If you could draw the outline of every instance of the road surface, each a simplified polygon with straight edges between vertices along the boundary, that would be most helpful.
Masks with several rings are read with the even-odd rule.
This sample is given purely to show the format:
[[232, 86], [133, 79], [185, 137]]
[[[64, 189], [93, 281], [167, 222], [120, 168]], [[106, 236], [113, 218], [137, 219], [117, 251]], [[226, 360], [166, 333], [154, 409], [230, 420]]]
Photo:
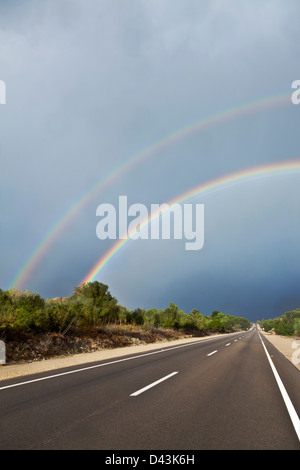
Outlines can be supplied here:
[[183, 345], [164, 348], [141, 354], [134, 354], [111, 360], [26, 377], [0, 381], [0, 450], [34, 449], [39, 450], [53, 449], [157, 450], [260, 450], [299, 450], [300, 372], [254, 328], [250, 331], [204, 339]]

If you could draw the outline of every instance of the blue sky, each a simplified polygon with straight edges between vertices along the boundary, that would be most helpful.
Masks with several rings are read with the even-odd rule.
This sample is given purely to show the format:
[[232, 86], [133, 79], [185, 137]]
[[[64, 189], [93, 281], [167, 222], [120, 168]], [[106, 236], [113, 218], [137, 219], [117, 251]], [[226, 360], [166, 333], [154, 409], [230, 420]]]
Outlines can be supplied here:
[[[54, 0], [13, 2], [0, 1], [0, 79], [6, 81], [7, 103], [0, 106], [0, 288], [6, 289], [30, 254], [64, 213], [101, 178], [133, 156], [173, 133], [211, 115], [242, 104], [290, 92], [292, 81], [300, 79], [299, 62], [300, 33], [298, 23], [300, 8], [298, 1], [173, 0]], [[182, 241], [154, 240], [132, 241], [116, 255], [99, 275], [98, 280], [108, 285], [112, 294], [127, 308], [162, 308], [173, 302], [186, 312], [195, 307], [208, 316], [215, 309], [254, 320], [273, 317], [300, 306], [299, 236], [300, 232], [300, 174], [256, 181], [194, 200], [205, 205], [205, 245], [199, 252], [186, 252]], [[163, 203], [190, 188], [213, 178], [249, 167], [300, 158], [299, 130], [300, 107], [289, 104], [262, 109], [206, 128], [160, 149], [150, 158], [134, 166], [93, 198], [55, 242], [22, 286], [46, 297], [69, 296], [112, 242], [99, 240], [96, 235], [96, 207], [102, 203], [116, 204], [119, 195], [127, 195], [130, 203]]]

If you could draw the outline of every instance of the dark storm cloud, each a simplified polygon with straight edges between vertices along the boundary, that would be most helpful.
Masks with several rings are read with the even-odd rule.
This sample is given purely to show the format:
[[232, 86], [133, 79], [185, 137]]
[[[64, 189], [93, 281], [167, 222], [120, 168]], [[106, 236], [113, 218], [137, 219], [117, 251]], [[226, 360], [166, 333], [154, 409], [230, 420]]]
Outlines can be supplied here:
[[[126, 160], [176, 131], [223, 110], [266, 97], [290, 91], [291, 81], [298, 79], [299, 2], [270, 1], [236, 2], [213, 0], [209, 2], [187, 1], [32, 1], [26, 2], [0, 2], [0, 78], [7, 84], [7, 104], [0, 107], [1, 133], [0, 148], [1, 162], [0, 185], [1, 287], [6, 288], [21, 267], [59, 218], [99, 180]], [[194, 254], [185, 252], [181, 245], [161, 241], [124, 247], [99, 276], [117, 298], [129, 306], [154, 306], [176, 300], [181, 308], [219, 309], [256, 317], [262, 308], [272, 316], [277, 309], [300, 301], [294, 282], [300, 276], [294, 260], [299, 260], [297, 241], [299, 237], [298, 180], [285, 177], [278, 184], [251, 187], [198, 201], [206, 204], [206, 236], [204, 249]], [[115, 203], [120, 194], [127, 194], [132, 203], [162, 203], [189, 188], [211, 178], [237, 170], [269, 162], [288, 160], [300, 156], [298, 139], [299, 109], [292, 105], [271, 109], [213, 126], [170, 145], [124, 173], [91, 201], [61, 235], [26, 281], [24, 288], [40, 291], [44, 296], [69, 295], [108, 246], [96, 238], [96, 206], [103, 202]]]

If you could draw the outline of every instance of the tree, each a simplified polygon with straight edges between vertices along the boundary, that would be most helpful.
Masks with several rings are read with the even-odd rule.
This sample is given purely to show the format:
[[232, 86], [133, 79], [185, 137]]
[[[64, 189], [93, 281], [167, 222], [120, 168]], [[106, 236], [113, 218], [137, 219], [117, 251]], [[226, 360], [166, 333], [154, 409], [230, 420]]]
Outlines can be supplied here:
[[225, 316], [222, 312], [217, 311], [213, 311], [215, 312], [212, 312], [211, 317], [209, 321], [209, 329], [211, 329], [213, 331], [217, 331], [222, 332], [226, 329], [224, 329], [223, 321]]
[[144, 311], [139, 308], [137, 308], [132, 312], [132, 316], [133, 322], [137, 325], [143, 325], [144, 323]]
[[108, 290], [108, 286], [102, 283], [96, 281], [91, 283], [87, 283], [75, 288], [73, 293], [72, 300], [75, 300], [76, 308], [81, 302], [80, 315], [85, 315], [90, 318], [89, 324], [97, 324], [98, 322], [105, 323], [113, 323], [118, 322], [119, 312], [119, 307], [116, 299], [112, 296]]
[[108, 286], [102, 283], [97, 281], [93, 282], [90, 282], [74, 288], [73, 298], [83, 298], [91, 300], [94, 306], [101, 308], [105, 302], [117, 303], [117, 300], [112, 296], [108, 290]]
[[268, 319], [266, 320], [262, 320], [260, 324], [261, 328], [262, 328], [267, 332], [273, 329], [274, 327], [274, 319]]
[[170, 302], [168, 307], [162, 311], [162, 325], [168, 328], [179, 328], [180, 324], [180, 315], [179, 308], [174, 303]]

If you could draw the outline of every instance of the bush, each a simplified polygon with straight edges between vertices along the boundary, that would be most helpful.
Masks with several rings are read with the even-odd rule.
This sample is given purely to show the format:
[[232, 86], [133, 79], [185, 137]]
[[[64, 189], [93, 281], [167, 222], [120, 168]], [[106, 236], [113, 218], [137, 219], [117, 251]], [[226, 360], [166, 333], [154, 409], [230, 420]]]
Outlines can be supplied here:
[[5, 291], [0, 290], [0, 333], [10, 330], [17, 330], [60, 333], [65, 334], [70, 328], [83, 330], [96, 328], [109, 323], [115, 323], [132, 324], [145, 327], [158, 327], [191, 330], [195, 332], [209, 330], [223, 332], [236, 327], [245, 328], [250, 327], [250, 322], [243, 318], [224, 314], [215, 310], [210, 317], [202, 316], [198, 310], [194, 309], [188, 314], [178, 308], [174, 303], [170, 303], [168, 307], [162, 310], [152, 309], [146, 310], [138, 308], [133, 311], [129, 311], [124, 307], [118, 305], [117, 301], [110, 293], [107, 285], [96, 281], [75, 288], [71, 297], [50, 299], [45, 301], [40, 295], [27, 291], [26, 292], [13, 290]]
[[276, 334], [281, 335], [291, 336], [295, 334], [295, 325], [298, 329], [298, 321], [300, 318], [300, 309], [295, 309], [297, 310], [290, 311], [285, 313], [285, 314], [278, 318], [274, 319], [274, 330]]
[[294, 322], [294, 334], [300, 336], [300, 318], [296, 318]]

